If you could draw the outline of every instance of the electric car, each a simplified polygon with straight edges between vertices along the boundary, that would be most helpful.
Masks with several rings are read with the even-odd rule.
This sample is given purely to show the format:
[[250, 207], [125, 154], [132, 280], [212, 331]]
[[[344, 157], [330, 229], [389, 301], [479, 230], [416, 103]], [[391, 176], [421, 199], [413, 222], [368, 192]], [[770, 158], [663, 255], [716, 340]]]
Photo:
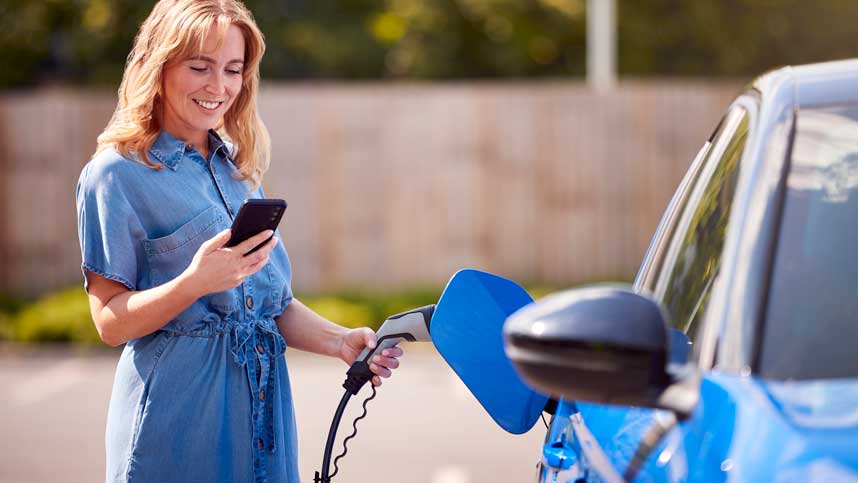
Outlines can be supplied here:
[[737, 98], [699, 152], [664, 213], [633, 286], [605, 285], [573, 289], [552, 295], [512, 313], [503, 327], [506, 354], [526, 384], [557, 401], [537, 466], [538, 482], [685, 481], [858, 481], [858, 59], [780, 69], [759, 77]]

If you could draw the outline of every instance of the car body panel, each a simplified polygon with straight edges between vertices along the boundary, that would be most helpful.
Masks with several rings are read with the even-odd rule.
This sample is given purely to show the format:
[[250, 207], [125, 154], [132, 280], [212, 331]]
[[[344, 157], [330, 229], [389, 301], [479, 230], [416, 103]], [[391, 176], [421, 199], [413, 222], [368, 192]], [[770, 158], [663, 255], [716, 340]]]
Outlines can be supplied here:
[[[754, 376], [761, 334], [759, 327], [765, 314], [774, 252], [776, 247], [797, 114], [803, 108], [858, 103], [858, 59], [780, 69], [757, 78], [732, 105], [742, 107], [750, 116], [750, 130], [743, 153], [723, 248], [721, 275], [716, 277], [691, 364], [700, 378], [700, 400], [693, 413], [679, 422], [669, 411], [561, 400], [546, 438], [540, 463], [539, 482], [590, 482], [631, 480], [644, 482], [731, 481], [763, 482], [776, 481], [858, 481], [858, 380], [768, 381]], [[636, 278], [635, 289], [653, 294], [654, 274], [680, 212], [703, 168], [699, 165], [705, 144], [664, 213]]]
[[[680, 422], [662, 438], [633, 481], [712, 482], [731, 480], [751, 482], [790, 481], [858, 481], [858, 452], [854, 449], [858, 436], [858, 380], [775, 383], [731, 374], [717, 373], [704, 378], [701, 384], [701, 403], [689, 418]], [[604, 482], [623, 481], [618, 470], [628, 468], [638, 449], [638, 445], [657, 419], [670, 417], [667, 411], [562, 401], [543, 450], [543, 481], [573, 482], [577, 481]]]
[[[854, 450], [858, 432], [855, 416], [858, 381], [843, 381], [836, 383], [836, 394], [829, 382], [772, 383], [733, 374], [717, 373], [703, 379], [701, 411], [678, 425], [674, 432], [684, 439], [684, 462], [664, 453], [668, 444], [659, 449], [641, 473], [655, 481], [722, 481], [726, 479], [751, 482], [792, 481], [858, 481], [858, 453]], [[707, 406], [717, 408], [714, 414], [704, 414]], [[685, 478], [678, 470], [688, 468]], [[675, 469], [662, 474], [662, 467]], [[849, 394], [845, 401], [841, 394]], [[842, 411], [851, 404], [851, 410]], [[785, 403], [791, 407], [785, 411]], [[636, 481], [648, 481], [642, 477]]]

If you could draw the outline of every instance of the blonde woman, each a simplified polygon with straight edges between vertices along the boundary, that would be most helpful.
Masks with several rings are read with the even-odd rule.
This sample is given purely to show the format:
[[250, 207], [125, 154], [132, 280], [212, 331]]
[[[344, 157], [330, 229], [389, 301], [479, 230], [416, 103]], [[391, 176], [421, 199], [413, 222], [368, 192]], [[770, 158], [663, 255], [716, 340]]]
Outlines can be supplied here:
[[[98, 141], [98, 152], [82, 171], [77, 188], [78, 221], [84, 279], [94, 322], [103, 341], [114, 346], [126, 344], [118, 364], [109, 409], [106, 440], [108, 481], [187, 482], [298, 482], [296, 430], [284, 351], [287, 343], [292, 347], [339, 358], [350, 364], [365, 346], [376, 346], [371, 329], [345, 329], [314, 313], [292, 296], [290, 262], [277, 234], [259, 251], [243, 256], [271, 233], [266, 231], [233, 248], [226, 248], [231, 220], [244, 199], [264, 197], [259, 185], [269, 161], [269, 137], [257, 114], [258, 66], [264, 50], [263, 38], [247, 9], [238, 0], [163, 0], [157, 3], [138, 33], [121, 83], [117, 109]], [[391, 347], [371, 364], [376, 386], [397, 367], [401, 349]]]

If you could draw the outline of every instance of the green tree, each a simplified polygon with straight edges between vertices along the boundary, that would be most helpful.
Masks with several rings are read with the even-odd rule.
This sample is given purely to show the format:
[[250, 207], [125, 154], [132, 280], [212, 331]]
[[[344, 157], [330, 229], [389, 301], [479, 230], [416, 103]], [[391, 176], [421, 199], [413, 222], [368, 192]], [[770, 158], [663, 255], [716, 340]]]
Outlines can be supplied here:
[[810, 2], [799, 0], [708, 0], [704, 1], [662, 0], [620, 0], [619, 45], [619, 65], [621, 73], [631, 75], [752, 76], [774, 67], [853, 57], [858, 55], [858, 44], [854, 39], [854, 26], [858, 18], [858, 3], [845, 0], [821, 0]]
[[[268, 50], [262, 68], [265, 79], [382, 79], [389, 78], [420, 79], [504, 78], [582, 76], [585, 70], [586, 0], [246, 0], [267, 38]], [[621, 76], [751, 76], [776, 66], [858, 56], [852, 30], [858, 19], [858, 2], [839, 0], [618, 0], [618, 57]], [[138, 26], [152, 8], [153, 0], [0, 0], [0, 89], [57, 82], [116, 85]]]

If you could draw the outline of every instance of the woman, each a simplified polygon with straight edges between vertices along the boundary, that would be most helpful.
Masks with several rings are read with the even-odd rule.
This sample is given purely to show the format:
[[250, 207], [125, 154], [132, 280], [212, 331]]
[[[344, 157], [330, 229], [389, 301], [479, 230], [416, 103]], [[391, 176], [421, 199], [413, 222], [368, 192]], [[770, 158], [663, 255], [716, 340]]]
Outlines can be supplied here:
[[[259, 185], [269, 161], [269, 137], [257, 114], [258, 67], [264, 48], [263, 38], [247, 9], [236, 0], [161, 0], [142, 25], [128, 59], [114, 115], [99, 138], [96, 156], [83, 168], [77, 188], [78, 221], [84, 279], [93, 319], [103, 340], [110, 345], [126, 344], [117, 368], [107, 423], [107, 481], [256, 481], [297, 482], [296, 431], [284, 351], [287, 343], [295, 348], [340, 358], [350, 365], [365, 346], [375, 347], [375, 335], [367, 328], [349, 330], [329, 322], [292, 297], [290, 261], [277, 235], [255, 253], [243, 256], [272, 233], [262, 233], [233, 248], [225, 248], [232, 218], [244, 199], [264, 197]], [[392, 348], [376, 358], [371, 366], [376, 386], [397, 367], [401, 349]]]

